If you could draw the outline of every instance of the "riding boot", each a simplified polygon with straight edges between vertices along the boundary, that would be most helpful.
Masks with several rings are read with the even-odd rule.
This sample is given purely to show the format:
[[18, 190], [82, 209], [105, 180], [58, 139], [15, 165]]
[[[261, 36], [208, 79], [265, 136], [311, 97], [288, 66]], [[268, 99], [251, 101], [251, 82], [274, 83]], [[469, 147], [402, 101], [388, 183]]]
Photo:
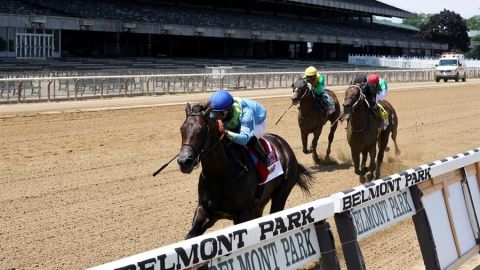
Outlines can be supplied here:
[[274, 167], [275, 169], [275, 164], [270, 164], [270, 159], [268, 156], [267, 152], [265, 152], [265, 150], [256, 137], [253, 137], [249, 144], [251, 143], [251, 146], [255, 152], [262, 160], [265, 165], [268, 169], [269, 172], [273, 171]]

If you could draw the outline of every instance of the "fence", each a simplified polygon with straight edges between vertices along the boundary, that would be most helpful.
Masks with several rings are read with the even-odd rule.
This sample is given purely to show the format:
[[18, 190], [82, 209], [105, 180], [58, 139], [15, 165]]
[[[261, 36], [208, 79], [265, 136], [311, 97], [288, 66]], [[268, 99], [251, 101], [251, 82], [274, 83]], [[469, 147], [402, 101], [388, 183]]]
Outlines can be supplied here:
[[[220, 73], [141, 75], [95, 76], [78, 76], [34, 78], [8, 78], [0, 79], [0, 103], [15, 103], [45, 101], [76, 100], [125, 96], [156, 95], [197, 92], [207, 92], [219, 89], [240, 90], [247, 90], [277, 88], [290, 88], [295, 79], [302, 75], [302, 71], [297, 72], [266, 72], [244, 73]], [[368, 73], [375, 72], [390, 82], [433, 81], [435, 77], [434, 70], [426, 69], [416, 69], [414, 70], [386, 70], [328, 71], [322, 72], [326, 77], [326, 86], [347, 85], [360, 73]], [[467, 79], [480, 77], [480, 68], [476, 69], [468, 69]]]
[[[420, 58], [398, 57], [379, 56], [373, 55], [349, 55], [348, 62], [349, 64], [360, 65], [395, 68], [404, 69], [430, 69], [435, 68], [435, 65], [438, 64], [438, 58]], [[472, 59], [466, 59], [465, 62], [467, 67], [476, 69], [480, 68], [480, 60]]]
[[348, 269], [366, 269], [358, 241], [400, 221], [412, 217], [426, 269], [453, 269], [464, 258], [479, 252], [480, 235], [479, 231], [480, 199], [480, 148], [472, 150], [416, 167], [321, 199], [257, 219], [157, 249], [92, 268], [96, 270], [107, 269], [127, 270], [146, 269], [182, 269], [193, 266], [208, 264], [208, 268], [213, 270], [228, 269], [294, 269], [317, 259], [323, 269], [339, 269], [337, 254], [329, 225], [324, 219], [334, 216], [346, 263]]

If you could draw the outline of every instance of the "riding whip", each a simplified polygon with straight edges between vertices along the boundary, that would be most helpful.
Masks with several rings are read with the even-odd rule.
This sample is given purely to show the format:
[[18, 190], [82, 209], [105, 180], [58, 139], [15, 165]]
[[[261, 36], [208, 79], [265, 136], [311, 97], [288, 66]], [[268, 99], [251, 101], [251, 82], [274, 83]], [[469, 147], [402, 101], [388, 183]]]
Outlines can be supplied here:
[[153, 177], [154, 177], [159, 173], [170, 164], [173, 160], [179, 156], [179, 154], [177, 154], [177, 155], [173, 157], [170, 161], [165, 164], [156, 171], [153, 173]]
[[276, 122], [275, 125], [279, 124], [278, 123], [283, 117], [286, 113], [294, 104], [292, 103], [289, 107], [280, 117]]

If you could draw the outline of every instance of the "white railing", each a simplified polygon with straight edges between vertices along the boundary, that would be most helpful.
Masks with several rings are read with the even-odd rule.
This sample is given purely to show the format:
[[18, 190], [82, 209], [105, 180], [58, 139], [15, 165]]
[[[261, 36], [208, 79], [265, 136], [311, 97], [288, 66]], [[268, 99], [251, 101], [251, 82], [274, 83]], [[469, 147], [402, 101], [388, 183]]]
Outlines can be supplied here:
[[416, 167], [327, 197], [273, 214], [167, 246], [91, 268], [96, 270], [183, 269], [197, 265], [208, 264], [209, 269], [295, 269], [316, 259], [331, 260], [322, 266], [331, 269], [340, 269], [330, 234], [322, 234], [321, 225], [329, 231], [329, 226], [325, 219], [334, 216], [346, 263], [348, 269], [365, 269], [358, 239], [366, 237], [395, 224], [406, 218], [413, 219], [426, 269], [445, 269], [461, 262], [461, 258], [479, 251], [480, 186], [480, 147], [472, 150]]
[[[356, 65], [363, 65], [380, 67], [384, 67], [404, 69], [429, 69], [434, 68], [437, 63], [438, 65], [438, 58], [427, 58], [429, 57], [421, 58], [397, 57], [382, 56], [374, 55], [349, 55], [348, 63]], [[472, 59], [466, 59], [465, 61], [468, 68], [480, 68], [480, 60]]]
[[[0, 79], [0, 103], [15, 103], [39, 101], [81, 100], [86, 99], [124, 96], [159, 95], [175, 93], [194, 93], [214, 91], [218, 89], [239, 90], [248, 90], [267, 89], [290, 88], [293, 82], [302, 75], [303, 71], [295, 72], [256, 72], [234, 73], [171, 74], [149, 75], [86, 76], [51, 77], [33, 78], [8, 78]], [[375, 72], [390, 82], [435, 81], [434, 69], [386, 69], [372, 70], [361, 69], [346, 71], [322, 71], [326, 78], [327, 86], [349, 85], [358, 74], [368, 74]], [[480, 69], [470, 68], [467, 72], [467, 78], [480, 78]]]

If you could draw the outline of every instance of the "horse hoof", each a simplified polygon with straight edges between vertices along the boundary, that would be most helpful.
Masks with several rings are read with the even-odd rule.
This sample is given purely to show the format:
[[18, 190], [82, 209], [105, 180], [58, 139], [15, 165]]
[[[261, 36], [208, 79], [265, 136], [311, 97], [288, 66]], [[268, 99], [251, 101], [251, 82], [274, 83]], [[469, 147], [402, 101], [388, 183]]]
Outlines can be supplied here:
[[399, 156], [401, 153], [401, 151], [397, 149], [395, 152], [396, 156]]
[[375, 178], [373, 174], [368, 174], [367, 177], [368, 181], [371, 181], [375, 179], [373, 178]]
[[390, 147], [387, 146], [385, 149], [385, 152], [389, 152], [390, 151]]
[[362, 184], [366, 183], [366, 179], [365, 176], [361, 175], [359, 178], [361, 184]]
[[302, 150], [304, 154], [309, 154], [313, 152], [313, 151], [305, 149]]

